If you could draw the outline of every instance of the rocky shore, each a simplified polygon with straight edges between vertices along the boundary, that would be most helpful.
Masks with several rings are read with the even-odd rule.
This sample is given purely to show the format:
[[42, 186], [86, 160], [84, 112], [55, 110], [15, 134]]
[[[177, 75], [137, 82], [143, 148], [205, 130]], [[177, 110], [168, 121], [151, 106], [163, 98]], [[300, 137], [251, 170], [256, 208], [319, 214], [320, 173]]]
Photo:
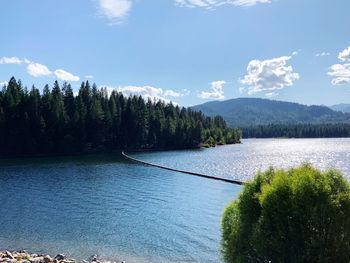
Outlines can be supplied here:
[[63, 254], [58, 254], [53, 257], [49, 255], [39, 254], [31, 254], [24, 250], [22, 251], [0, 251], [0, 263], [125, 263], [125, 261], [121, 261], [117, 262], [99, 260], [97, 255], [93, 255], [87, 260], [77, 260], [67, 257]]

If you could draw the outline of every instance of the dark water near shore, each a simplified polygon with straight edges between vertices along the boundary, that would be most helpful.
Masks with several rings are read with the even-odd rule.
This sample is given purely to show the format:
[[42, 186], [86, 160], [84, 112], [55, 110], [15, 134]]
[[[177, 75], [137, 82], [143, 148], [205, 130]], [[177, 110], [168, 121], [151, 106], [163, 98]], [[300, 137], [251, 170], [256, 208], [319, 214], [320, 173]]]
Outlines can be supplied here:
[[[106, 259], [121, 259], [130, 262], [219, 262], [220, 219], [224, 206], [239, 193], [240, 187], [223, 182], [142, 166], [127, 162], [118, 155], [101, 155], [97, 156], [0, 161], [0, 249], [22, 249], [53, 254], [61, 252], [76, 258], [86, 258], [95, 253]], [[350, 139], [316, 139], [314, 140], [247, 140], [241, 145], [234, 145], [202, 150], [141, 153], [133, 155], [142, 159], [192, 171], [244, 180], [251, 177], [256, 171], [271, 165], [286, 167], [309, 161], [322, 168], [333, 166], [339, 168], [350, 178]]]

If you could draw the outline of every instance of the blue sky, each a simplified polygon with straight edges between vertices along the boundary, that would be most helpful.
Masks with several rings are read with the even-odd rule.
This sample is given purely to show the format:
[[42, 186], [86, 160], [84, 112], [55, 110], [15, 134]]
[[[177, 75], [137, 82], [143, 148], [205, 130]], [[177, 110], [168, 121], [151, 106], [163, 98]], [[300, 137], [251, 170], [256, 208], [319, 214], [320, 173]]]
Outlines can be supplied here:
[[185, 107], [216, 99], [220, 100], [241, 97], [262, 97], [311, 104], [323, 104], [350, 103], [350, 32], [348, 26], [350, 22], [350, 1], [346, 0], [174, 0], [37, 0], [33, 1], [17, 0], [1, 1], [0, 34], [0, 83], [5, 83], [13, 74], [29, 87], [33, 84], [40, 88], [57, 80], [70, 82], [76, 90], [82, 81], [87, 80], [128, 94], [132, 93], [174, 101]]

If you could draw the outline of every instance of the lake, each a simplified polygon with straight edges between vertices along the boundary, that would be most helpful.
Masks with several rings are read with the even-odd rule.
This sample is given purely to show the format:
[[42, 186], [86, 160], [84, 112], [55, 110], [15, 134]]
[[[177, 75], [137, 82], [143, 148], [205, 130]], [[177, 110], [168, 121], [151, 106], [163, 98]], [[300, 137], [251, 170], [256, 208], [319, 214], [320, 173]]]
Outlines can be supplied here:
[[[130, 163], [117, 154], [93, 156], [2, 160], [0, 164], [0, 248], [13, 250], [26, 249], [30, 251], [54, 254], [61, 252], [78, 259], [85, 259], [94, 254], [98, 254], [102, 259], [123, 260], [131, 262], [220, 262], [219, 248], [220, 242], [220, 218], [225, 205], [239, 194], [241, 187], [227, 183]], [[130, 155], [140, 159], [176, 168], [239, 180], [248, 180], [259, 170], [265, 169], [271, 165], [278, 167], [289, 167], [308, 161], [322, 169], [333, 167], [340, 169], [350, 179], [350, 139], [249, 139], [238, 145], [232, 145], [206, 149], [160, 152], [136, 153]]]

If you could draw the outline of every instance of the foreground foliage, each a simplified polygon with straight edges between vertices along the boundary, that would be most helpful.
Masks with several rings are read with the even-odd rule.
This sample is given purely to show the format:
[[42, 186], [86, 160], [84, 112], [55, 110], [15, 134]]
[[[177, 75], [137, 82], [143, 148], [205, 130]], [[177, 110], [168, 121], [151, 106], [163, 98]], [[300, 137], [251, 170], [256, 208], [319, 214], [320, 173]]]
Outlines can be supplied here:
[[350, 254], [350, 185], [337, 170], [322, 172], [307, 164], [297, 168], [288, 170], [277, 170], [271, 169], [263, 173], [259, 173], [253, 181], [246, 184], [238, 200], [231, 203], [225, 210], [222, 221], [222, 253], [225, 261], [229, 263], [248, 262], [349, 262]]
[[77, 94], [74, 95], [71, 85], [64, 82], [62, 90], [57, 80], [54, 84], [52, 90], [46, 84], [42, 94], [33, 86], [30, 91], [14, 78], [12, 78], [0, 92], [0, 155], [47, 154], [83, 152], [129, 148], [135, 149], [154, 148], [181, 148], [196, 147], [203, 143], [213, 145], [239, 142], [240, 134], [239, 130], [227, 128], [225, 121], [220, 117], [209, 118], [199, 112], [158, 101], [145, 100], [139, 96], [124, 97], [121, 93], [114, 91], [109, 94], [106, 89], [98, 89], [94, 83], [91, 87], [89, 82], [83, 82]]

